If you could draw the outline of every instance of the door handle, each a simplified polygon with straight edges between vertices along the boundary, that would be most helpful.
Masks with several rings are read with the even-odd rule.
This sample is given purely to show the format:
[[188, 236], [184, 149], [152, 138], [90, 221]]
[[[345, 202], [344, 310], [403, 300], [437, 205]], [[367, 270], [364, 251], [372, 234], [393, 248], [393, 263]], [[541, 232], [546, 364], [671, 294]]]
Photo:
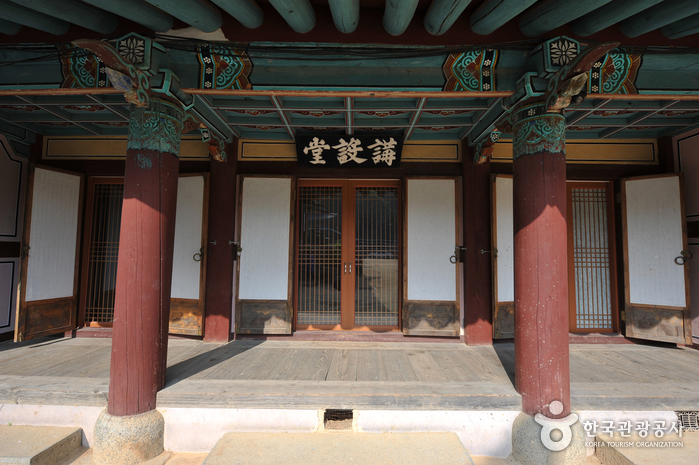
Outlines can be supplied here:
[[344, 262], [344, 274], [347, 274], [347, 262]]
[[689, 251], [683, 250], [680, 254], [680, 256], [676, 257], [674, 261], [678, 265], [683, 265], [689, 260], [693, 258], [693, 254]]
[[200, 262], [203, 258], [204, 251], [204, 247], [203, 247], [201, 248], [200, 248], [199, 252], [195, 253], [193, 256], [193, 260], [197, 262]]
[[349, 262], [349, 272], [351, 275], [352, 271], [352, 264], [353, 263]]

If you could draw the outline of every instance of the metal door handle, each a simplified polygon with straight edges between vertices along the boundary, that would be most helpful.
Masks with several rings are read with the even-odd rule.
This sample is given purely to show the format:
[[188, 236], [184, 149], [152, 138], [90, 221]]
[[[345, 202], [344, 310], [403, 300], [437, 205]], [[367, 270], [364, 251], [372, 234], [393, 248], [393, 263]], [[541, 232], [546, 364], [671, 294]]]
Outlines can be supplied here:
[[347, 274], [347, 262], [344, 262], [344, 274]]
[[352, 264], [350, 261], [349, 266], [349, 272], [351, 275], [352, 271]]
[[199, 262], [202, 260], [204, 252], [204, 248], [202, 247], [199, 252], [198, 252], [193, 255], [193, 260], [197, 262]]
[[689, 251], [683, 250], [680, 255], [680, 256], [676, 257], [674, 261], [678, 265], [683, 265], [689, 260], [693, 258], [693, 254]]

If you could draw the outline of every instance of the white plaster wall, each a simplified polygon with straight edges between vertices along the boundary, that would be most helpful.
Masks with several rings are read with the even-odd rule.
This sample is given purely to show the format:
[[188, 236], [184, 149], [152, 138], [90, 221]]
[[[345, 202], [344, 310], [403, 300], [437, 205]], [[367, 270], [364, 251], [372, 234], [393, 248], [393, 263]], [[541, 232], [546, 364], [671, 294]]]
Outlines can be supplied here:
[[513, 243], [514, 237], [513, 214], [513, 178], [497, 177], [495, 184], [496, 216], [497, 280], [498, 302], [510, 302], [514, 301], [514, 248]]
[[242, 193], [241, 244], [239, 291], [239, 299], [268, 300], [288, 300], [288, 289], [291, 193], [291, 178], [268, 178], [246, 177], [243, 181]]
[[219, 439], [228, 432], [298, 433], [309, 433], [317, 431], [319, 423], [318, 411], [314, 409], [302, 410], [267, 409], [226, 409], [204, 408], [160, 408], [165, 421], [164, 445], [166, 450], [182, 452], [207, 452], [211, 450]]
[[202, 239], [203, 206], [205, 182], [202, 176], [179, 177], [178, 187], [174, 245], [171, 298], [199, 299], [200, 289], [200, 262], [194, 261], [193, 256], [200, 251]]
[[482, 455], [496, 457], [508, 457], [512, 451], [512, 427], [514, 420], [520, 412], [516, 411], [410, 411], [388, 410], [356, 410], [358, 431], [379, 433], [386, 432], [455, 432], [459, 437], [462, 443], [471, 455]]
[[456, 266], [448, 261], [454, 252], [456, 233], [455, 180], [437, 180], [409, 179], [407, 183], [407, 230], [408, 300], [456, 301]]
[[33, 301], [72, 296], [76, 255], [76, 248], [81, 181], [79, 176], [37, 168], [35, 172], [31, 218], [30, 247], [27, 268], [27, 282], [26, 301]]
[[648, 179], [629, 180], [625, 182], [626, 192], [626, 204], [630, 297], [630, 303], [639, 304], [681, 307], [686, 306], [684, 268], [675, 264], [674, 260], [683, 249], [682, 219], [681, 212], [679, 177], [672, 176]]

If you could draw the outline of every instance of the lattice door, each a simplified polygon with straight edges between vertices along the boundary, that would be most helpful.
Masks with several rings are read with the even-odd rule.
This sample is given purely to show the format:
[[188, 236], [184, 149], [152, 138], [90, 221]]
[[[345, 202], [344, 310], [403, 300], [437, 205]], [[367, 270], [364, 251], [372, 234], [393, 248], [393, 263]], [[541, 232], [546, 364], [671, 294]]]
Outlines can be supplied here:
[[568, 265], [569, 287], [570, 332], [611, 332], [615, 331], [616, 296], [613, 231], [613, 208], [609, 183], [603, 182], [587, 183], [568, 183], [568, 217], [569, 261]]
[[400, 288], [400, 248], [399, 181], [306, 181], [300, 180], [298, 197], [297, 294], [296, 329], [350, 329], [383, 330], [398, 329], [400, 324], [399, 292]]

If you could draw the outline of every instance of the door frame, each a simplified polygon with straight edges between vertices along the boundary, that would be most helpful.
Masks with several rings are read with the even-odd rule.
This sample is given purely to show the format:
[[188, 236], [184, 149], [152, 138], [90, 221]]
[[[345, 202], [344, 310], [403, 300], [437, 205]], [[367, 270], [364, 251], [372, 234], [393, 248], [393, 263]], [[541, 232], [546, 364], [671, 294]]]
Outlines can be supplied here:
[[[404, 273], [403, 202], [404, 181], [400, 179], [365, 179], [343, 178], [304, 178], [297, 179], [295, 201], [296, 223], [294, 227], [293, 241], [294, 259], [293, 264], [294, 270], [298, 270], [299, 263], [300, 215], [300, 198], [299, 191], [301, 187], [317, 186], [322, 187], [342, 187], [342, 237], [352, 237], [356, 239], [356, 199], [355, 195], [357, 187], [396, 187], [398, 193], [397, 206], [398, 230], [397, 234], [398, 246], [397, 288], [398, 318], [398, 325], [367, 325], [355, 326], [356, 292], [341, 292], [341, 323], [337, 325], [298, 325], [299, 288], [299, 272], [294, 273], [293, 292], [293, 330], [316, 330], [394, 332], [400, 332], [402, 327], [402, 309], [403, 305]], [[355, 253], [356, 241], [351, 241], [346, 248], [343, 241], [341, 252], [341, 261], [354, 263], [356, 271]], [[342, 289], [348, 289], [346, 281], [351, 281], [350, 288], [355, 290], [357, 275], [353, 273], [349, 276], [342, 275]], [[352, 217], [352, 222], [344, 220]]]

